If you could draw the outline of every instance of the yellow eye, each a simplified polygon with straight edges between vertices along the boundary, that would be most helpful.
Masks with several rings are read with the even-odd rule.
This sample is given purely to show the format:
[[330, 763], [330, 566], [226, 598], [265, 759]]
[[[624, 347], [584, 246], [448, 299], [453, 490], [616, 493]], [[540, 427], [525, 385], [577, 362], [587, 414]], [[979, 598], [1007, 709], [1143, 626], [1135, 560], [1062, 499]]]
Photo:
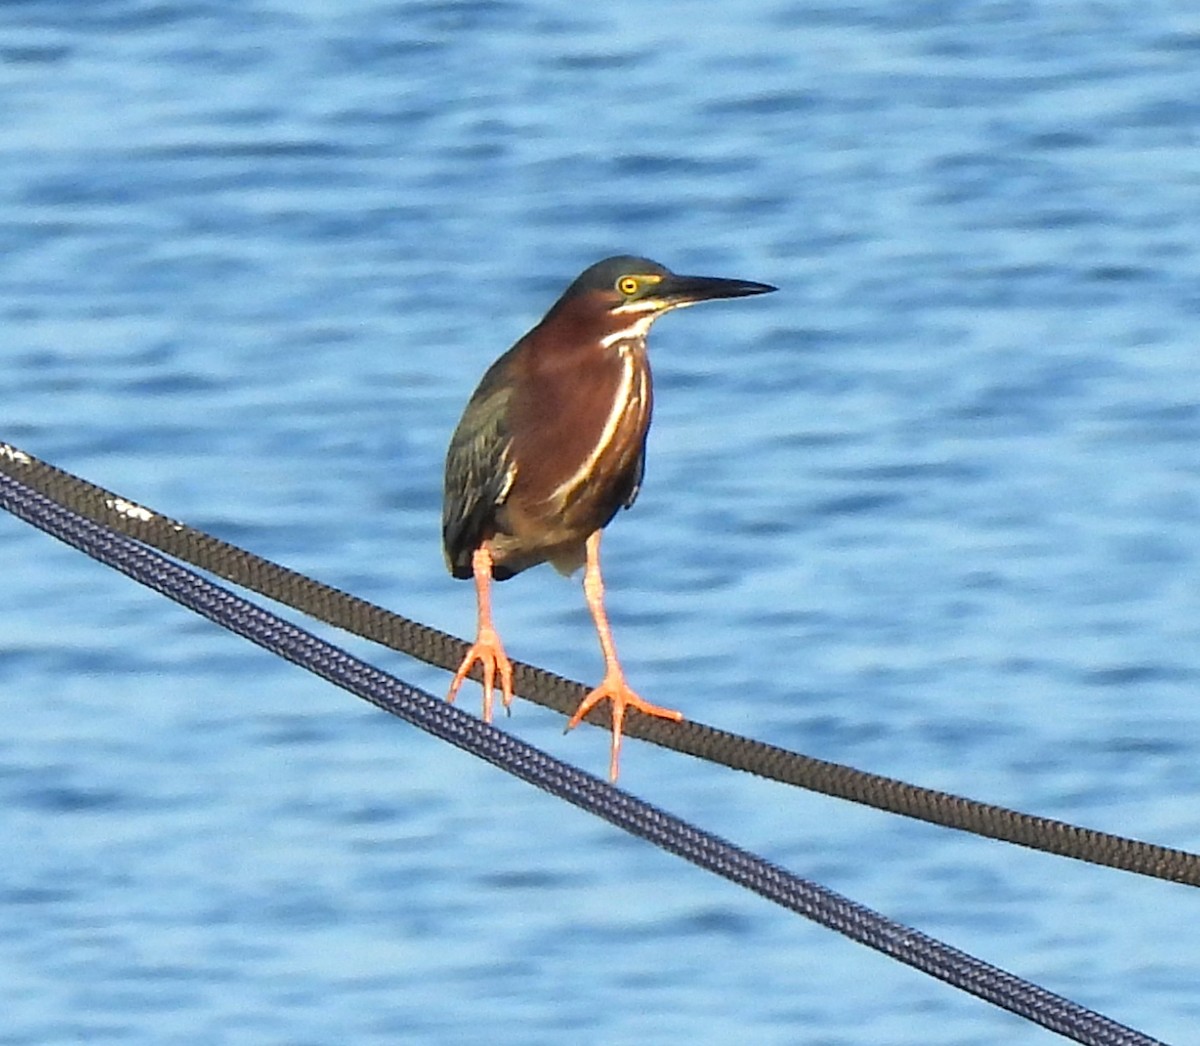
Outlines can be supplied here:
[[639, 281], [633, 276], [626, 275], [619, 278], [616, 284], [616, 289], [622, 294], [627, 296], [636, 292], [639, 287]]

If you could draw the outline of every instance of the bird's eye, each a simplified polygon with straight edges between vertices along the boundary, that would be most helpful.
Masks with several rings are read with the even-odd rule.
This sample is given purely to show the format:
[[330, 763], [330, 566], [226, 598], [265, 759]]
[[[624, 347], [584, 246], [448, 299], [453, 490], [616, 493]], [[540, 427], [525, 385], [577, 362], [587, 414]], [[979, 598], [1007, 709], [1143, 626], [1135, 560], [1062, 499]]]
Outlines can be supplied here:
[[639, 282], [635, 277], [627, 275], [619, 278], [616, 284], [616, 288], [622, 295], [631, 295], [639, 288]]

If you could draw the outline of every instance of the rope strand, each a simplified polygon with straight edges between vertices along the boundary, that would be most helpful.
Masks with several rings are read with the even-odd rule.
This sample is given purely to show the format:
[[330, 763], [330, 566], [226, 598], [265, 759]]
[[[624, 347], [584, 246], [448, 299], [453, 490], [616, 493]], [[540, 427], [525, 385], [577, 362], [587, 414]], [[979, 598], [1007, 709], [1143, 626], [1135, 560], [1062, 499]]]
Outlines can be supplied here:
[[575, 768], [433, 696], [415, 688], [220, 587], [121, 534], [101, 527], [3, 474], [0, 478], [0, 507], [199, 614], [430, 733], [574, 805], [818, 923], [1034, 1023], [1087, 1046], [1166, 1046], [1161, 1042], [879, 914], [824, 887], [793, 874]]
[[[672, 723], [630, 711], [624, 734], [766, 778], [908, 817], [1066, 857], [1192, 886], [1200, 886], [1200, 855], [1035, 816], [817, 759], [691, 721]], [[461, 662], [468, 646], [464, 641], [324, 584], [156, 512], [37, 459], [12, 445], [0, 443], [0, 471], [94, 522], [124, 534], [226, 580], [337, 627], [452, 672]], [[530, 665], [513, 661], [515, 690], [523, 697], [569, 717], [589, 690], [586, 686]], [[608, 708], [604, 706], [586, 716], [586, 722], [609, 728]]]

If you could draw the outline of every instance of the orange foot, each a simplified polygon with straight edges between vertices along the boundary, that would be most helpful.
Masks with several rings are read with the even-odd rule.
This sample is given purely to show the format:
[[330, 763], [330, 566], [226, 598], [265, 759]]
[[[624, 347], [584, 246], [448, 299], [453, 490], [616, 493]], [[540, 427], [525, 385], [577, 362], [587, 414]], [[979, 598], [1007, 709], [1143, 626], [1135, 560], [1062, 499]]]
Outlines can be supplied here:
[[626, 710], [631, 707], [644, 714], [679, 722], [684, 718], [681, 712], [647, 702], [629, 687], [620, 671], [610, 669], [602, 682], [585, 697], [564, 729], [571, 730], [579, 724], [587, 713], [601, 701], [611, 699], [612, 738], [610, 764], [610, 779], [615, 782], [618, 777], [623, 724]]
[[512, 664], [505, 652], [497, 633], [491, 629], [480, 629], [476, 639], [464, 658], [450, 685], [447, 700], [453, 703], [461, 686], [475, 662], [481, 663], [483, 670], [483, 718], [485, 722], [491, 723], [495, 681], [498, 673], [501, 687], [503, 705], [507, 713], [513, 700], [513, 673]]

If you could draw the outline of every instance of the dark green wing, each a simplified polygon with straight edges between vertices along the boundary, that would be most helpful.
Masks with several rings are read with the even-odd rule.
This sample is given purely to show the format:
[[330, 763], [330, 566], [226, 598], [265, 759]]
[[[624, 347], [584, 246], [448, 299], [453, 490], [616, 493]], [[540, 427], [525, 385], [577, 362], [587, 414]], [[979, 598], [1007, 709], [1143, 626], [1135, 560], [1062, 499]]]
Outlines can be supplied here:
[[506, 427], [511, 389], [496, 379], [497, 366], [492, 366], [469, 402], [450, 442], [445, 465], [443, 510], [443, 547], [448, 568], [455, 578], [469, 578], [472, 574], [471, 556], [492, 529], [496, 509], [504, 503], [516, 474], [511, 452], [512, 442]]

